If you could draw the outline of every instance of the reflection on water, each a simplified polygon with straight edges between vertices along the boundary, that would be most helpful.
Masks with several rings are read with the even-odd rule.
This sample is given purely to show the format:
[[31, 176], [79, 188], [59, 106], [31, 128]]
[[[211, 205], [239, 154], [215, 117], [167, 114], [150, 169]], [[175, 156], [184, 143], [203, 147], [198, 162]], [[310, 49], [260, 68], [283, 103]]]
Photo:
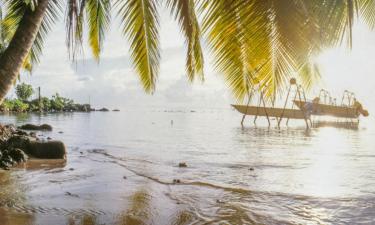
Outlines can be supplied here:
[[[361, 125], [355, 129], [345, 129], [341, 127], [320, 127], [306, 131], [303, 123], [290, 124], [289, 128], [268, 128], [262, 125], [241, 128], [239, 115], [230, 110], [209, 110], [192, 112], [188, 110], [161, 110], [127, 111], [119, 113], [77, 113], [34, 115], [10, 115], [0, 117], [0, 123], [48, 123], [54, 126], [54, 132], [42, 132], [38, 134], [65, 141], [68, 148], [68, 161], [46, 161], [34, 160], [13, 170], [0, 172], [0, 224], [83, 224], [272, 224], [336, 224], [375, 223], [375, 154], [372, 149], [375, 130], [370, 123]], [[178, 162], [187, 162], [188, 168], [178, 168]]]

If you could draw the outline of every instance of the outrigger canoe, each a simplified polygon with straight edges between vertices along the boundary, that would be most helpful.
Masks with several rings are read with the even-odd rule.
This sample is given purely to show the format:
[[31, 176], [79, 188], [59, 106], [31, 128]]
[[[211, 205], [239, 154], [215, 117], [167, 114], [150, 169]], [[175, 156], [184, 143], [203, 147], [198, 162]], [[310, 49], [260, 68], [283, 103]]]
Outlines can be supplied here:
[[295, 105], [301, 110], [310, 111], [308, 112], [312, 115], [319, 116], [330, 116], [344, 118], [358, 118], [361, 113], [364, 116], [368, 116], [368, 111], [364, 112], [364, 110], [360, 108], [362, 107], [348, 106], [340, 106], [317, 103], [309, 102], [304, 101], [294, 100]]
[[[362, 104], [356, 100], [354, 93], [348, 91], [344, 91], [341, 105], [336, 105], [336, 99], [331, 97], [328, 92], [322, 89], [319, 94], [319, 96], [310, 101], [305, 100], [305, 93], [302, 87], [296, 83], [296, 79], [292, 78], [290, 81], [290, 87], [285, 101], [284, 108], [266, 107], [266, 104], [264, 100], [264, 94], [261, 89], [259, 100], [263, 102], [264, 107], [258, 106], [251, 106], [250, 104], [252, 95], [255, 91], [253, 88], [249, 94], [249, 100], [248, 105], [241, 105], [231, 104], [235, 109], [244, 115], [241, 122], [242, 126], [246, 115], [267, 117], [269, 125], [271, 125], [269, 117], [277, 118], [279, 127], [282, 120], [282, 118], [295, 119], [304, 119], [306, 123], [307, 128], [309, 128], [308, 120], [312, 124], [311, 116], [332, 116], [338, 118], [357, 119], [361, 115], [365, 117], [369, 116], [368, 111], [362, 107]], [[296, 93], [294, 98], [292, 108], [288, 108], [286, 108], [292, 87], [295, 87]], [[322, 95], [324, 98], [324, 103], [319, 101]], [[347, 100], [347, 105], [344, 105], [344, 100]], [[329, 100], [329, 104], [326, 103], [327, 97]], [[301, 101], [302, 96], [305, 101]], [[296, 104], [296, 109], [293, 108]], [[296, 99], [298, 95], [299, 100]]]
[[294, 100], [294, 105], [295, 103], [299, 109], [307, 111], [312, 115], [319, 116], [331, 116], [344, 118], [355, 119], [359, 117], [361, 115], [365, 117], [367, 117], [369, 114], [367, 110], [363, 109], [362, 105], [359, 102], [355, 101], [353, 105], [349, 106], [342, 106], [323, 104], [314, 102], [310, 102]]
[[254, 106], [238, 105], [232, 105], [236, 110], [245, 115], [262, 116], [275, 117], [279, 118], [281, 117], [285, 118], [298, 119], [305, 119], [305, 116], [302, 110], [298, 109], [288, 109], [268, 107], [258, 107]]
[[236, 110], [245, 115], [260, 116], [264, 116], [280, 118], [301, 119], [309, 119], [310, 115], [319, 116], [330, 116], [342, 118], [350, 118], [354, 119], [359, 117], [359, 115], [368, 116], [368, 112], [360, 108], [357, 108], [353, 106], [338, 106], [325, 104], [315, 103], [303, 101], [299, 101], [295, 100], [294, 103], [300, 109], [295, 109], [267, 107], [263, 107], [240, 105], [232, 105]]

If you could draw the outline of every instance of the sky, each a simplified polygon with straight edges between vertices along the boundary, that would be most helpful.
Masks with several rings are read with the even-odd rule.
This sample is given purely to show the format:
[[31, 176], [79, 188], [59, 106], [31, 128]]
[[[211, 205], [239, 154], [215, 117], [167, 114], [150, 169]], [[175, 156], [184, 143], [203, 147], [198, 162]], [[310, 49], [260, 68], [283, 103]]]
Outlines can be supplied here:
[[[50, 96], [57, 92], [64, 96], [71, 98], [80, 103], [90, 103], [95, 107], [119, 108], [123, 109], [127, 107], [164, 107], [168, 106], [189, 108], [202, 107], [226, 107], [235, 102], [230, 92], [226, 87], [223, 78], [212, 67], [212, 61], [209, 57], [207, 48], [204, 48], [205, 56], [205, 80], [203, 84], [199, 82], [189, 83], [185, 75], [185, 61], [186, 49], [177, 24], [167, 11], [162, 11], [160, 24], [161, 52], [161, 66], [155, 94], [151, 95], [145, 94], [130, 61], [127, 42], [121, 33], [119, 24], [115, 19], [106, 38], [100, 62], [98, 64], [91, 56], [90, 49], [86, 47], [83, 55], [74, 63], [69, 59], [65, 43], [65, 28], [62, 20], [55, 25], [46, 41], [41, 62], [31, 75], [22, 74], [21, 82], [29, 83], [36, 87], [41, 86], [42, 96]], [[371, 105], [373, 101], [369, 96], [375, 96], [375, 64], [374, 60], [375, 50], [375, 31], [370, 31], [364, 23], [359, 23], [354, 26], [353, 47], [351, 51], [342, 46], [334, 49], [328, 49], [317, 58], [321, 69], [322, 79], [314, 92], [309, 95], [317, 95], [320, 88], [329, 89], [333, 95], [340, 98], [344, 90], [352, 90], [365, 105]], [[9, 97], [14, 97], [14, 93], [10, 92]]]

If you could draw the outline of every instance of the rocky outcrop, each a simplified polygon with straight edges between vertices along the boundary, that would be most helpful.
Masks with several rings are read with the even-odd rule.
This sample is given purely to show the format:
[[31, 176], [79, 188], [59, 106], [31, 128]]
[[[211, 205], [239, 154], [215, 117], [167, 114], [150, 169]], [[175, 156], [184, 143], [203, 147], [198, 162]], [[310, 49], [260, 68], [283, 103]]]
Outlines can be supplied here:
[[18, 127], [20, 128], [19, 129], [27, 130], [31, 130], [48, 131], [52, 131], [52, 126], [48, 124], [37, 125], [31, 124], [26, 124]]
[[11, 149], [7, 149], [0, 151], [0, 168], [7, 169], [12, 166], [21, 162], [25, 162], [26, 161], [28, 157], [27, 156], [21, 149], [15, 148], [9, 148]]
[[[45, 159], [66, 159], [66, 149], [64, 143], [60, 141], [42, 141], [37, 138], [34, 132], [29, 133], [18, 129], [14, 126], [10, 125], [4, 126], [0, 125], [0, 168], [7, 169], [15, 165], [28, 159], [27, 155], [38, 158]], [[45, 128], [49, 127], [41, 125]]]
[[60, 141], [50, 141], [46, 142], [40, 141], [30, 141], [29, 145], [28, 146], [28, 150], [29, 154], [35, 157], [43, 159], [65, 159], [66, 157], [66, 149], [64, 143]]
[[98, 109], [97, 111], [104, 112], [108, 112], [110, 110], [106, 108], [100, 108], [102, 109]]

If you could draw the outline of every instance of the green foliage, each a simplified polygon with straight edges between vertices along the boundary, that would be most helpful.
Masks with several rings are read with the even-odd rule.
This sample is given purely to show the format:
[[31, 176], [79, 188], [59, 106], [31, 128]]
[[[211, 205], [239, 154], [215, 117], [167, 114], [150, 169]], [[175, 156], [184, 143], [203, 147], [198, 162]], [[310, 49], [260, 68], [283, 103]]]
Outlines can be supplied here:
[[17, 98], [23, 101], [27, 101], [32, 95], [34, 92], [34, 91], [31, 85], [23, 83], [16, 85], [16, 92]]
[[5, 99], [0, 106], [0, 111], [3, 112], [64, 112], [70, 112], [77, 111], [84, 112], [88, 112], [92, 109], [89, 104], [80, 104], [74, 103], [73, 99], [66, 98], [61, 96], [57, 93], [50, 99], [46, 97], [37, 98], [30, 101], [26, 100], [31, 96], [27, 95], [23, 92], [27, 92], [27, 94], [30, 94], [30, 90], [32, 90], [32, 86], [23, 83], [17, 86], [17, 93], [18, 99]]
[[[268, 98], [272, 98], [288, 85], [289, 78], [297, 73], [305, 87], [311, 86], [319, 76], [319, 69], [313, 60], [324, 48], [333, 47], [345, 42], [351, 48], [353, 24], [360, 18], [365, 21], [371, 28], [375, 28], [375, 0], [240, 0], [168, 0], [162, 1], [150, 0], [50, 0], [48, 9], [24, 67], [31, 68], [30, 64], [36, 63], [42, 50], [44, 40], [61, 13], [66, 11], [67, 46], [74, 59], [75, 52], [82, 46], [83, 40], [87, 40], [95, 59], [99, 59], [105, 35], [108, 30], [112, 14], [118, 14], [123, 33], [129, 42], [131, 59], [146, 92], [153, 93], [159, 73], [160, 60], [159, 25], [159, 14], [160, 6], [168, 8], [180, 27], [187, 46], [186, 72], [190, 81], [197, 79], [203, 80], [203, 56], [200, 40], [204, 34], [214, 62], [215, 69], [220, 72], [235, 97], [239, 100], [243, 100], [249, 88], [258, 84]], [[3, 41], [0, 46], [7, 46], [27, 9], [38, 7], [35, 0], [2, 0], [5, 11], [0, 26]], [[54, 103], [57, 109], [61, 109], [63, 99], [55, 98]], [[84, 33], [88, 36], [83, 38]], [[66, 10], [61, 9], [66, 6]]]
[[10, 99], [5, 99], [2, 105], [1, 106], [2, 110], [5, 111], [20, 112], [24, 112], [28, 110], [29, 108], [29, 104], [25, 103], [18, 99], [8, 100]]
[[51, 101], [50, 100], [51, 106], [51, 110], [58, 111], [62, 111], [64, 107], [64, 105], [63, 98], [58, 95], [60, 94], [56, 93], [57, 94], [53, 95]]
[[[46, 97], [42, 97], [41, 100], [41, 105], [42, 111], [50, 111], [51, 107], [51, 100]], [[38, 102], [39, 104], [39, 101]]]

